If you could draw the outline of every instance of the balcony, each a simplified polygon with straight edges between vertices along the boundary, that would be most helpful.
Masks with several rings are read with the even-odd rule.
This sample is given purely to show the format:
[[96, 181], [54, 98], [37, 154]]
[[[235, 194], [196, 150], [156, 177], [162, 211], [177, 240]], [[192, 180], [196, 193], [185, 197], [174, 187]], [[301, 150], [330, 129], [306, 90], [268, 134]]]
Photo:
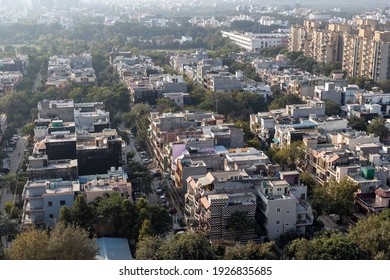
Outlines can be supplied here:
[[303, 226], [312, 225], [313, 221], [307, 216], [299, 219], [297, 219], [296, 224], [296, 226]]
[[23, 206], [24, 212], [37, 212], [42, 211], [42, 212], [44, 211], [43, 206], [44, 205], [37, 205], [31, 206], [31, 203], [27, 200], [25, 200], [24, 207]]
[[195, 209], [194, 204], [190, 202], [191, 203], [187, 203], [185, 204], [185, 208], [187, 212], [187, 213], [191, 214], [193, 213]]

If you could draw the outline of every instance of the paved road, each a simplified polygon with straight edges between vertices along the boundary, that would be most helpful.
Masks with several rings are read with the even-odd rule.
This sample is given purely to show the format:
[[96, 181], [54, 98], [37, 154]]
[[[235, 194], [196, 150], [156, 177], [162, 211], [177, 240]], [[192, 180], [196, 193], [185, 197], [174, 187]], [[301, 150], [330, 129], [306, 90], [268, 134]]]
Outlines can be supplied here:
[[[10, 153], [8, 153], [10, 160], [11, 158], [10, 169], [10, 173], [16, 173], [16, 172], [23, 157], [27, 140], [23, 137], [20, 137], [18, 141], [14, 151]], [[0, 211], [3, 212], [4, 208], [5, 202], [14, 200], [14, 194], [13, 194], [9, 192], [4, 188], [2, 190], [1, 196]]]

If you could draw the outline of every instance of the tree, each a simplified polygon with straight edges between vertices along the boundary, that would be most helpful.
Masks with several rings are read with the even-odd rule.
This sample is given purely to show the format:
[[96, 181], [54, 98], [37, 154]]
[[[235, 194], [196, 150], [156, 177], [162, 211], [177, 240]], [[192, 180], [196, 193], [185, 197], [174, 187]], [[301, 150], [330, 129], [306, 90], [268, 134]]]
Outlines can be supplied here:
[[23, 136], [27, 136], [31, 138], [31, 140], [34, 136], [34, 132], [35, 124], [33, 123], [29, 123], [25, 125], [22, 129], [22, 131], [21, 131]]
[[149, 212], [152, 229], [153, 233], [160, 236], [164, 236], [172, 230], [172, 226], [173, 226], [171, 217], [166, 209], [159, 205], [152, 205], [147, 208], [148, 213]]
[[5, 251], [5, 255], [7, 259], [18, 260], [45, 260], [50, 259], [50, 255], [47, 249], [49, 241], [49, 237], [47, 231], [39, 231], [34, 229], [30, 231], [19, 234], [15, 239], [11, 248], [10, 248]]
[[385, 92], [390, 92], [390, 80], [379, 80], [378, 83], [380, 88]]
[[159, 255], [159, 251], [162, 243], [161, 239], [159, 237], [155, 236], [146, 235], [137, 243], [136, 248], [136, 259], [139, 260], [157, 260], [161, 259]]
[[249, 218], [248, 216], [248, 212], [243, 212], [237, 211], [232, 214], [231, 215], [229, 219], [227, 219], [226, 225], [226, 229], [231, 232], [235, 233], [235, 239], [236, 241], [240, 241], [243, 233], [249, 230], [254, 229], [254, 220]]
[[16, 219], [19, 215], [19, 210], [14, 204], [12, 201], [6, 201], [4, 205], [4, 210], [6, 214], [11, 215], [11, 219]]
[[176, 234], [171, 240], [167, 240], [161, 245], [160, 250], [160, 258], [164, 260], [211, 260], [215, 258], [210, 243], [205, 236], [205, 235], [192, 232], [186, 232], [182, 234]]
[[59, 218], [59, 222], [61, 222], [66, 226], [73, 224], [74, 222], [73, 216], [72, 209], [65, 205], [60, 209]]
[[332, 180], [323, 186], [318, 186], [314, 188], [312, 203], [313, 208], [317, 211], [321, 213], [322, 212], [329, 214], [335, 214], [339, 215], [341, 220], [351, 214], [354, 206], [354, 194], [358, 189], [358, 185], [346, 177], [339, 182]]
[[355, 116], [351, 116], [348, 120], [348, 125], [353, 129], [359, 131], [367, 131], [367, 125], [366, 121], [362, 118]]
[[11, 248], [6, 251], [6, 257], [15, 260], [90, 260], [94, 259], [98, 251], [95, 241], [88, 238], [88, 232], [81, 228], [76, 226], [70, 226], [66, 227], [63, 223], [58, 223], [52, 231], [50, 232], [33, 229], [27, 232], [22, 233], [16, 237]]
[[287, 254], [290, 259], [307, 260], [356, 260], [367, 259], [367, 255], [364, 250], [358, 247], [356, 243], [350, 238], [342, 233], [335, 231], [325, 231], [311, 240], [307, 240], [302, 238], [294, 240], [292, 242], [288, 247], [288, 252]]
[[268, 107], [269, 110], [280, 109], [284, 108], [287, 106], [285, 105], [299, 104], [303, 104], [304, 102], [298, 95], [288, 94], [286, 95], [284, 95], [276, 97], [270, 104]]
[[351, 228], [348, 234], [351, 239], [355, 241], [360, 248], [368, 253], [371, 259], [375, 259], [390, 260], [390, 209], [385, 209], [379, 214], [371, 215], [359, 221], [355, 226]]
[[75, 224], [87, 230], [90, 230], [95, 215], [93, 207], [87, 204], [85, 197], [86, 196], [80, 195], [75, 199], [72, 209], [72, 214], [74, 218], [75, 222]]
[[277, 147], [269, 149], [269, 156], [272, 161], [280, 164], [283, 168], [287, 167], [290, 169], [296, 169], [297, 166], [300, 166], [305, 156], [305, 150], [304, 143], [301, 141], [294, 141], [296, 142], [292, 142], [289, 146], [282, 147], [284, 148], [279, 148]]
[[139, 228], [139, 214], [135, 205], [130, 200], [126, 199], [124, 199], [122, 203], [122, 215], [121, 213], [122, 224], [123, 228], [122, 229], [123, 233], [129, 238], [132, 239], [136, 239], [137, 237], [138, 232]]
[[76, 198], [71, 209], [66, 206], [62, 207], [60, 211], [59, 220], [60, 221], [67, 225], [71, 224], [76, 225], [87, 230], [92, 234], [93, 232], [93, 225], [95, 221], [95, 213], [93, 207], [87, 204], [84, 196], [79, 194]]
[[134, 161], [130, 161], [128, 165], [128, 179], [132, 184], [133, 190], [135, 191], [142, 192], [146, 194], [148, 194], [152, 192], [151, 184], [152, 184], [153, 179], [148, 168], [144, 165], [138, 162]]
[[370, 122], [367, 128], [368, 133], [372, 133], [380, 137], [380, 141], [382, 142], [386, 140], [387, 140], [389, 134], [389, 130], [386, 125], [386, 120], [383, 118], [377, 117]]
[[14, 173], [10, 173], [2, 177], [2, 186], [5, 188], [9, 188], [11, 191], [12, 193], [15, 189], [17, 184], [16, 178], [16, 174]]
[[101, 217], [98, 222], [101, 223], [103, 222], [107, 229], [113, 227], [115, 235], [119, 233], [122, 223], [121, 215], [122, 213], [122, 202], [124, 198], [120, 196], [121, 195], [117, 192], [113, 193], [108, 193], [104, 194], [103, 198], [98, 199], [96, 206], [96, 213], [98, 217]]
[[299, 178], [300, 182], [308, 188], [308, 193], [310, 193], [311, 195], [312, 190], [316, 185], [317, 183], [316, 181], [313, 177], [310, 172], [306, 171], [299, 174]]
[[2, 237], [5, 236], [6, 238], [6, 240], [8, 240], [8, 236], [14, 235], [14, 234], [18, 233], [19, 230], [17, 220], [11, 220], [8, 214], [1, 214], [0, 212], [0, 255], [3, 255], [3, 245], [2, 241], [3, 241]]
[[338, 116], [340, 113], [341, 108], [340, 105], [332, 100], [328, 99], [324, 99], [323, 101], [325, 102], [325, 114], [328, 116]]
[[255, 243], [251, 241], [244, 245], [238, 244], [234, 246], [227, 247], [224, 256], [224, 260], [275, 260], [279, 259], [279, 254], [278, 249], [275, 242], [268, 242], [259, 244], [255, 244]]
[[180, 107], [173, 101], [169, 98], [167, 97], [163, 97], [165, 98], [159, 98], [157, 101], [157, 110], [159, 113], [170, 112], [176, 112], [180, 110]]
[[140, 230], [138, 238], [141, 240], [145, 237], [154, 235], [154, 233], [152, 225], [150, 219], [145, 219], [143, 222], [141, 227]]

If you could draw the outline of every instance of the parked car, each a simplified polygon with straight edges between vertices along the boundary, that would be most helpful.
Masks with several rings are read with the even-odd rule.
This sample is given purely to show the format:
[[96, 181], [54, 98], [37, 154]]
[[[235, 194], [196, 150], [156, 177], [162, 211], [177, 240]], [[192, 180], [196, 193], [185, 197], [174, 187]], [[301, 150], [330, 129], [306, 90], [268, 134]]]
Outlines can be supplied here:
[[161, 187], [157, 187], [155, 191], [157, 195], [158, 194], [162, 194], [163, 192], [163, 191]]
[[146, 152], [142, 151], [141, 153], [140, 151], [140, 157], [142, 158], [146, 158]]
[[152, 163], [153, 160], [148, 158], [144, 158], [146, 159], [143, 159], [143, 164], [148, 164]]
[[136, 151], [141, 151], [143, 149], [139, 146], [137, 146], [136, 149]]

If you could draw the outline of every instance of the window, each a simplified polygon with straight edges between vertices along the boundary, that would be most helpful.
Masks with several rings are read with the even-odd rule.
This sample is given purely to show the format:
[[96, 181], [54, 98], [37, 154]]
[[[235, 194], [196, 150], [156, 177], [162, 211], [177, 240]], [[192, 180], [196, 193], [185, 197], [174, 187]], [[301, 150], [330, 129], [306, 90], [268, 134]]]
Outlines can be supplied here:
[[65, 205], [65, 200], [61, 200], [60, 203], [60, 205]]
[[279, 219], [277, 222], [276, 220], [276, 224], [280, 224], [280, 223]]
[[286, 213], [290, 213], [289, 209], [288, 211], [287, 209]]
[[54, 218], [54, 215], [53, 214], [49, 214], [49, 218], [52, 219]]
[[277, 191], [281, 191], [281, 188], [277, 188]]
[[279, 212], [282, 210], [279, 208], [277, 208], [276, 211]]
[[52, 206], [53, 202], [52, 204], [52, 201], [48, 201], [48, 205], [49, 207]]

